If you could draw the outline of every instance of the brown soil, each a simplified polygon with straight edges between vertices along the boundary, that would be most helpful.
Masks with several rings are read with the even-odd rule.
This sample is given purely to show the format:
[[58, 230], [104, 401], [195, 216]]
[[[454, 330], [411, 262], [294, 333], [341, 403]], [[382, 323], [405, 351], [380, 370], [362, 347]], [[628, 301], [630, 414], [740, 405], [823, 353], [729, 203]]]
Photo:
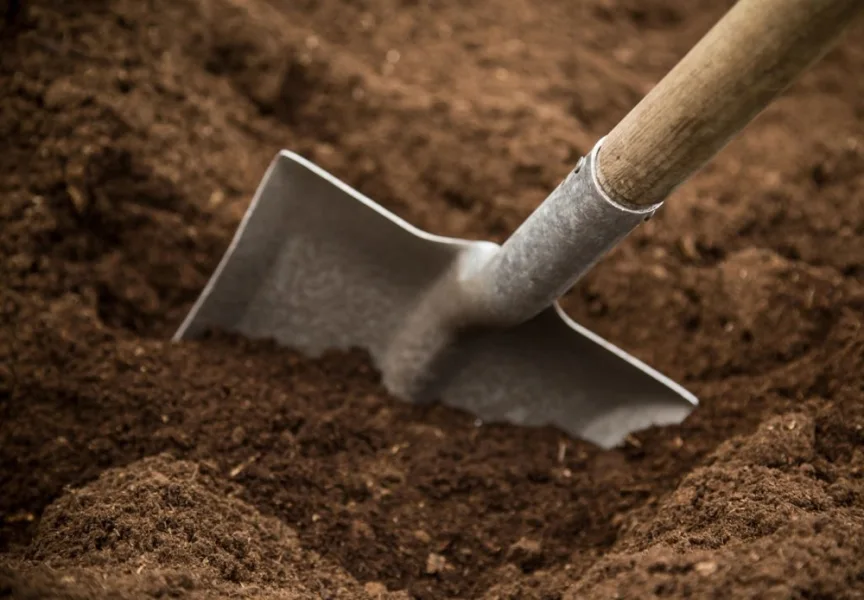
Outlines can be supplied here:
[[425, 230], [451, 235], [503, 240], [575, 163], [713, 23], [731, 2], [670, 0], [438, 1], [137, 0], [30, 0], [0, 39], [0, 506], [0, 597], [508, 598], [647, 597], [864, 598], [864, 161], [864, 38], [859, 27], [568, 295], [565, 307], [577, 320], [691, 388], [703, 403], [683, 425], [643, 432], [605, 452], [551, 430], [475, 424], [471, 416], [440, 407], [412, 407], [387, 397], [363, 353], [334, 353], [313, 361], [286, 349], [224, 336], [179, 345], [167, 341], [223, 253], [262, 173], [280, 147], [298, 151]]

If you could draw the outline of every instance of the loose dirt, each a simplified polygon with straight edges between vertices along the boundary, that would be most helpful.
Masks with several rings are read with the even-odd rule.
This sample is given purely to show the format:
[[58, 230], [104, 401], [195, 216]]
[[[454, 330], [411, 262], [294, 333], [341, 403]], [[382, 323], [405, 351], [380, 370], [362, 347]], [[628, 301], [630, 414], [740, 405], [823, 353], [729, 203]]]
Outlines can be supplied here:
[[864, 110], [864, 37], [860, 26], [571, 292], [564, 303], [572, 317], [687, 386], [703, 403], [683, 425], [641, 432], [607, 452], [554, 431], [475, 423], [472, 416], [438, 406], [415, 408], [388, 397], [363, 352], [333, 353], [311, 361], [288, 349], [222, 335], [180, 345], [168, 341], [223, 253], [264, 169], [281, 147], [297, 151], [427, 231], [503, 241], [572, 167], [721, 15], [731, 2], [667, 0], [507, 1], [288, 0], [32, 1], [1, 31], [0, 76], [0, 596], [23, 598], [256, 597], [271, 598], [534, 598], [621, 597], [864, 598]]

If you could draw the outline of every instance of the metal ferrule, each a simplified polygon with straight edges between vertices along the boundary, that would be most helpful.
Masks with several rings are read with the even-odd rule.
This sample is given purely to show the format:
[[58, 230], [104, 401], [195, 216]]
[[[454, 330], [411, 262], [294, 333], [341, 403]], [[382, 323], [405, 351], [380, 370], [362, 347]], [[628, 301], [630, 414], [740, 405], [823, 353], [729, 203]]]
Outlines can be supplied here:
[[530, 319], [548, 307], [574, 285], [591, 267], [641, 223], [649, 219], [663, 203], [643, 207], [626, 205], [611, 198], [600, 186], [597, 175], [597, 156], [603, 142], [602, 138], [568, 176], [513, 234], [481, 267], [477, 264], [465, 271], [462, 286], [471, 307], [470, 320], [490, 325], [511, 326]]

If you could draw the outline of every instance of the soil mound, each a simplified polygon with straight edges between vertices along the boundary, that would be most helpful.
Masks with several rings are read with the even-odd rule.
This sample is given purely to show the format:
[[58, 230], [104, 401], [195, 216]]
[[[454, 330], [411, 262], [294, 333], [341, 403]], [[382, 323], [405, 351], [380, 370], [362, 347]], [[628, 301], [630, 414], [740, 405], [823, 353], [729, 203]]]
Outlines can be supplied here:
[[851, 462], [830, 460], [817, 449], [816, 423], [804, 413], [792, 413], [767, 420], [753, 435], [727, 441], [700, 466], [685, 477], [675, 492], [662, 503], [655, 518], [649, 522], [632, 521], [620, 538], [618, 550], [597, 562], [573, 590], [574, 597], [638, 596], [649, 590], [658, 595], [677, 596], [754, 598], [759, 597], [854, 597], [860, 585], [864, 552], [864, 511], [860, 502], [864, 487], [861, 480], [861, 453]]
[[[115, 594], [133, 598], [137, 594], [174, 596], [191, 592], [193, 596], [210, 597], [215, 593], [246, 597], [311, 598], [354, 598], [366, 596], [365, 590], [352, 578], [301, 547], [295, 533], [276, 518], [264, 516], [236, 497], [239, 487], [223, 482], [206, 463], [193, 463], [159, 455], [102, 473], [97, 480], [82, 488], [70, 490], [45, 510], [34, 538], [19, 567], [31, 571], [40, 593], [84, 596], [110, 587]], [[50, 571], [39, 569], [40, 565], [50, 566]]]

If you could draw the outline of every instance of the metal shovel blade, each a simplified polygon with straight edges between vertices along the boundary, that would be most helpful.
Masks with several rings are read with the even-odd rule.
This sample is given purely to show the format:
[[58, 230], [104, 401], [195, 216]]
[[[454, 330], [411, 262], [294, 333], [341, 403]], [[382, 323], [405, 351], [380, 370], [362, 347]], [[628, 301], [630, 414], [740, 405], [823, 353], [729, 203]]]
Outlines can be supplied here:
[[[190, 339], [211, 328], [239, 333], [252, 339], [269, 338], [314, 357], [326, 350], [358, 347], [367, 349], [387, 382], [393, 363], [384, 357], [411, 312], [448, 269], [472, 253], [494, 251], [499, 245], [437, 236], [419, 230], [308, 161], [285, 150], [272, 162], [226, 254], [174, 338]], [[652, 426], [679, 423], [698, 404], [695, 397], [677, 384], [568, 318], [556, 302], [531, 320], [510, 328], [488, 331], [461, 344], [457, 368], [437, 384], [437, 401], [471, 412], [485, 422], [504, 421], [527, 426], [551, 425], [606, 448], [619, 444], [629, 433]]]

